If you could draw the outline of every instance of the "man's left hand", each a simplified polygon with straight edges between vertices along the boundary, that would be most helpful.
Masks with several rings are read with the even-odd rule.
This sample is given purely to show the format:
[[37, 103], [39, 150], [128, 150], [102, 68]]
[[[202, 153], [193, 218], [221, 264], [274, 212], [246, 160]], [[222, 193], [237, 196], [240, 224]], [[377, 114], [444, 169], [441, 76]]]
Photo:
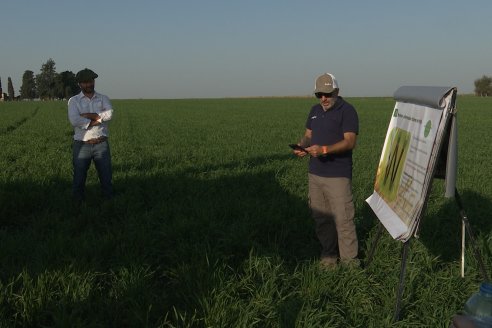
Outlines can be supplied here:
[[309, 153], [310, 155], [314, 157], [318, 157], [323, 155], [322, 151], [322, 147], [318, 145], [312, 145], [312, 146], [305, 148]]

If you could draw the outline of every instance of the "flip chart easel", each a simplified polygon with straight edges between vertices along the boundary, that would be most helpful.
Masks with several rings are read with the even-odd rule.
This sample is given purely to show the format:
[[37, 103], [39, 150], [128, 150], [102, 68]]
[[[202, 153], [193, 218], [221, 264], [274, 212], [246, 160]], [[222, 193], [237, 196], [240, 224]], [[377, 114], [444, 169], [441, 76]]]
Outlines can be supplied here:
[[460, 197], [456, 187], [457, 157], [457, 145], [456, 88], [446, 87], [403, 86], [396, 91], [394, 97], [397, 102], [391, 119], [377, 172], [374, 193], [366, 200], [380, 221], [375, 238], [366, 260], [366, 267], [371, 263], [377, 244], [382, 234], [383, 228], [386, 228], [393, 238], [403, 241], [399, 282], [393, 319], [394, 323], [399, 320], [406, 268], [411, 238], [417, 234], [427, 204], [433, 178], [445, 179], [446, 190], [445, 197], [449, 198], [454, 197], [457, 203], [462, 221], [461, 262], [461, 276], [464, 277], [465, 249], [465, 237], [467, 233], [484, 280], [489, 280], [488, 276]]

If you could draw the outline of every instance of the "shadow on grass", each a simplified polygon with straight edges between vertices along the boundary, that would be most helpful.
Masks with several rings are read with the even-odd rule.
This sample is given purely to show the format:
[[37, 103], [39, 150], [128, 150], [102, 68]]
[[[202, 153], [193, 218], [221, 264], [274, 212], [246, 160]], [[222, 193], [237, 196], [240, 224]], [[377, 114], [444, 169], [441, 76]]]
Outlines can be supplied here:
[[[460, 261], [461, 250], [462, 221], [457, 201], [453, 198], [445, 201], [443, 206], [435, 214], [428, 217], [424, 217], [420, 229], [420, 238], [425, 246], [436, 256], [446, 262]], [[490, 249], [484, 248], [484, 238], [490, 235], [492, 228], [492, 222], [490, 219], [490, 213], [492, 213], [492, 202], [485, 197], [471, 190], [466, 190], [462, 192], [459, 191], [464, 211], [468, 218], [473, 234], [477, 240], [477, 244], [480, 248], [481, 256], [485, 258], [490, 258]], [[467, 245], [467, 250], [471, 248], [470, 240], [468, 234], [466, 235]]]
[[[447, 263], [460, 261], [461, 251], [462, 221], [459, 207], [454, 197], [441, 201], [443, 203], [435, 213], [429, 214], [424, 213], [418, 232], [419, 239], [432, 255], [439, 258], [442, 262]], [[492, 213], [492, 202], [485, 197], [477, 193], [470, 190], [466, 190], [460, 194], [465, 212], [471, 225], [472, 231], [484, 260], [491, 257], [491, 249], [487, 247], [485, 239], [489, 236], [492, 230], [492, 222], [490, 219], [490, 213]], [[359, 233], [360, 239], [367, 241], [367, 253], [375, 250], [369, 249], [378, 245], [374, 244], [375, 240], [367, 240], [371, 232], [376, 233], [379, 221], [372, 211], [369, 206], [364, 206], [361, 211], [363, 217], [367, 219], [364, 223], [359, 225]], [[471, 249], [472, 245], [467, 231], [466, 239], [467, 241], [467, 249]], [[444, 197], [441, 195], [431, 195], [430, 201], [436, 201], [435, 197]], [[383, 235], [389, 233], [383, 228]], [[396, 241], [394, 242], [398, 245], [401, 243]], [[375, 220], [367, 220], [372, 217]]]
[[[117, 194], [111, 202], [102, 202], [98, 196], [98, 184], [89, 184], [87, 190], [88, 201], [77, 211], [70, 203], [70, 180], [52, 180], [43, 185], [36, 185], [27, 180], [1, 186], [2, 197], [0, 227], [2, 244], [0, 255], [2, 266], [0, 277], [5, 286], [19, 277], [23, 272], [35, 280], [49, 272], [66, 272], [66, 279], [74, 274], [92, 272], [96, 278], [90, 283], [92, 292], [87, 300], [97, 305], [77, 305], [65, 299], [67, 312], [61, 313], [52, 300], [42, 305], [42, 317], [32, 318], [34, 324], [51, 324], [64, 315], [70, 315], [75, 308], [92, 310], [94, 318], [110, 318], [125, 325], [142, 324], [142, 318], [155, 324], [173, 307], [180, 309], [201, 309], [200, 299], [213, 290], [221, 288], [214, 276], [216, 268], [232, 268], [235, 272], [253, 251], [258, 255], [279, 258], [292, 269], [301, 261], [310, 260], [318, 255], [319, 249], [306, 203], [283, 189], [276, 180], [277, 170], [236, 170], [233, 163], [180, 172], [169, 175], [158, 173], [126, 178], [114, 181]], [[287, 156], [252, 158], [245, 163], [254, 167], [276, 160], [288, 160]], [[7, 309], [4, 313], [15, 312], [15, 302], [7, 297], [1, 305]], [[17, 282], [12, 293], [22, 293], [27, 286]], [[136, 296], [145, 306], [132, 306]], [[230, 174], [214, 174], [218, 170], [232, 170]], [[110, 317], [106, 314], [110, 309], [115, 309]]]
[[356, 222], [357, 234], [360, 243], [359, 248], [359, 257], [362, 261], [366, 261], [366, 259], [370, 252], [374, 242], [371, 237], [371, 233], [374, 233], [378, 228], [379, 221], [377, 217], [369, 206], [364, 200], [360, 200], [358, 203], [359, 208], [356, 208], [356, 217], [361, 218]]

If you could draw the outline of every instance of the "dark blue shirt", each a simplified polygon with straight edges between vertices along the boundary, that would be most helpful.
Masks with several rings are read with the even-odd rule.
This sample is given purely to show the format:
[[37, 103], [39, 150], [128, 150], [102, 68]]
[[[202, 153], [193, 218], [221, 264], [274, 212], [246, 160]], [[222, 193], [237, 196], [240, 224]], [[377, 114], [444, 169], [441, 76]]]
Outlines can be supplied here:
[[[339, 96], [333, 107], [326, 111], [323, 110], [322, 106], [318, 104], [312, 107], [306, 123], [306, 128], [312, 131], [311, 145], [331, 145], [343, 140], [345, 132], [352, 132], [358, 134], [358, 118], [357, 113], [354, 107], [345, 101], [342, 97]], [[338, 154], [331, 154], [319, 157], [311, 157], [309, 164], [309, 172], [315, 175], [326, 177], [343, 177], [352, 178], [352, 150], [347, 152]]]

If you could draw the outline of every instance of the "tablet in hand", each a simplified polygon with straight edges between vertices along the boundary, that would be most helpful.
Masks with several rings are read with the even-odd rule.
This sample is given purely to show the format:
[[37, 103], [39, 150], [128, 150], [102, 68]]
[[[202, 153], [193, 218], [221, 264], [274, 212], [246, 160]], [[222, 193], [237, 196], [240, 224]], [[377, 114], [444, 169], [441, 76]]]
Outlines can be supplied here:
[[292, 149], [302, 151], [308, 153], [308, 151], [303, 147], [296, 144], [289, 144], [289, 145]]

